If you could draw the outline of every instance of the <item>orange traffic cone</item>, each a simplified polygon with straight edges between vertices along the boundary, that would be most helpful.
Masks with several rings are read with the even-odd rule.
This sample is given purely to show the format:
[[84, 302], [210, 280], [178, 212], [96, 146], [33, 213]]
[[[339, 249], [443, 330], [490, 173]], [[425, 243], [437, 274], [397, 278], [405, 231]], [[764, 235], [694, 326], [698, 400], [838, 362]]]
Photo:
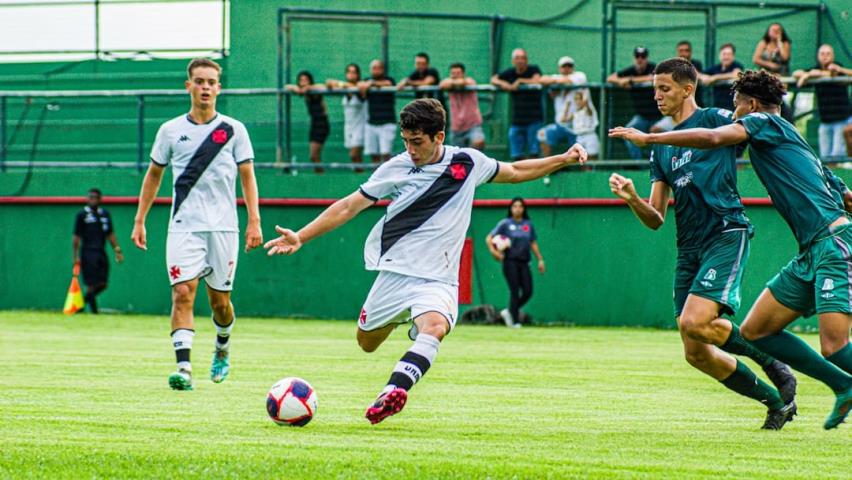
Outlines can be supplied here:
[[80, 267], [79, 263], [75, 263], [73, 270], [73, 276], [69, 287], [64, 306], [63, 313], [67, 315], [71, 315], [84, 308], [85, 303], [78, 279]]

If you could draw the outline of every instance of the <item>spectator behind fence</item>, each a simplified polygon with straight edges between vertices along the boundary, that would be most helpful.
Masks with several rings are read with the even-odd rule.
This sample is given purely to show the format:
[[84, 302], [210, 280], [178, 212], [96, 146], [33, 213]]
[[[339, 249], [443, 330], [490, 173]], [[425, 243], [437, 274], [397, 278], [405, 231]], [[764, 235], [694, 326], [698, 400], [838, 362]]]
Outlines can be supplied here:
[[[688, 40], [682, 40], [676, 44], [676, 56], [688, 60], [694, 67], [699, 74], [703, 71], [703, 65], [701, 61], [694, 58], [693, 57], [692, 43]], [[696, 102], [701, 108], [704, 105], [703, 94], [699, 86], [696, 86], [695, 97]], [[663, 120], [664, 120], [665, 131], [668, 131], [674, 128], [673, 120], [669, 116], [664, 116]]]
[[752, 60], [755, 65], [772, 73], [784, 76], [789, 75], [789, 64], [791, 53], [791, 41], [781, 23], [771, 23], [767, 29], [762, 38], [758, 43], [755, 49]]
[[744, 66], [735, 59], [735, 46], [729, 42], [720, 47], [719, 52], [719, 63], [708, 68], [699, 77], [703, 84], [709, 86], [713, 86], [713, 101], [712, 106], [716, 108], [721, 108], [734, 111], [733, 96], [733, 92], [728, 82], [737, 78], [738, 73], [744, 69]]
[[599, 124], [597, 112], [591, 99], [590, 89], [583, 88], [572, 91], [573, 99], [568, 117], [572, 130], [576, 136], [576, 141], [586, 149], [589, 159], [597, 159], [600, 149], [597, 130]]
[[[415, 70], [407, 77], [402, 80], [398, 85], [398, 89], [400, 90], [406, 87], [414, 87], [438, 85], [440, 78], [438, 70], [430, 66], [430, 59], [428, 54], [424, 52], [420, 52], [415, 55]], [[433, 92], [415, 92], [415, 98], [433, 98], [433, 96], [440, 99], [440, 95], [433, 95]]]
[[[844, 130], [846, 126], [852, 124], [852, 108], [850, 102], [847, 83], [818, 83], [814, 85], [820, 121], [819, 130], [819, 149], [821, 157], [840, 157], [845, 155], [845, 145]], [[801, 87], [813, 78], [819, 78], [834, 77], [840, 75], [852, 75], [852, 69], [843, 68], [840, 64], [836, 62], [833, 48], [827, 44], [823, 44], [819, 49], [817, 55], [817, 64], [809, 70], [797, 70], [792, 75], [798, 79], [797, 85]]]
[[542, 101], [542, 91], [538, 89], [518, 90], [521, 85], [539, 84], [541, 78], [541, 71], [537, 65], [529, 65], [526, 51], [518, 47], [512, 53], [512, 61], [513, 67], [493, 76], [490, 80], [492, 84], [506, 91], [511, 92], [513, 111], [512, 119], [508, 134], [509, 138], [510, 154], [512, 160], [519, 160], [539, 153], [539, 145], [537, 139], [537, 132], [543, 126], [544, 112]]
[[368, 119], [365, 131], [364, 154], [370, 155], [373, 163], [383, 162], [390, 158], [396, 131], [395, 92], [380, 92], [376, 88], [394, 86], [394, 80], [386, 75], [384, 62], [374, 59], [370, 64], [371, 78], [358, 84], [361, 91], [367, 100]]
[[846, 140], [847, 156], [852, 158], [852, 124], [845, 126], [844, 130], [845, 142]]
[[[561, 143], [565, 143], [570, 147], [576, 140], [576, 133], [572, 130], [569, 116], [572, 111], [573, 95], [574, 91], [567, 89], [550, 89], [549, 94], [553, 100], [554, 110], [554, 122], [538, 131], [538, 138], [543, 156], [548, 156], [552, 155], [552, 148]], [[541, 81], [542, 85], [562, 85], [587, 84], [586, 74], [575, 70], [575, 63], [572, 57], [564, 56], [556, 62], [560, 73], [542, 77]]]
[[450, 66], [450, 77], [440, 82], [440, 88], [449, 91], [450, 109], [450, 144], [461, 147], [472, 147], [482, 151], [486, 143], [482, 126], [483, 121], [479, 106], [477, 91], [465, 90], [465, 86], [476, 86], [476, 80], [466, 75], [465, 66], [461, 63], [455, 63]]
[[[354, 163], [363, 163], [362, 155], [367, 117], [367, 106], [365, 96], [360, 93], [347, 93], [342, 96], [342, 103], [344, 114], [344, 145], [349, 151], [350, 160]], [[341, 81], [331, 79], [327, 81], [327, 87], [340, 89], [349, 88], [356, 88], [361, 79], [361, 70], [357, 64], [353, 63], [346, 66], [345, 80]]]
[[[652, 86], [634, 87], [637, 83], [649, 82], [653, 81], [653, 72], [656, 67], [654, 63], [648, 61], [649, 54], [648, 49], [642, 46], [637, 46], [634, 50], [634, 64], [618, 72], [613, 73], [607, 78], [607, 82], [629, 90], [633, 105], [635, 114], [627, 124], [627, 128], [635, 128], [643, 132], [649, 132], [653, 126], [657, 125], [663, 118], [657, 107]], [[642, 149], [629, 142], [625, 142], [630, 158], [639, 159], [643, 158]]]
[[88, 191], [87, 204], [85, 208], [76, 215], [74, 231], [72, 236], [73, 258], [73, 264], [81, 266], [83, 281], [86, 287], [85, 300], [91, 312], [97, 314], [98, 309], [95, 297], [107, 288], [109, 268], [109, 262], [105, 250], [105, 242], [109, 240], [115, 254], [115, 262], [122, 263], [124, 256], [115, 236], [111, 216], [106, 210], [100, 207], [101, 199], [101, 190], [93, 188]]
[[[330, 132], [329, 121], [323, 95], [316, 90], [325, 90], [326, 86], [315, 84], [313, 75], [307, 70], [297, 73], [297, 85], [287, 85], [286, 89], [304, 97], [307, 109], [310, 117], [309, 144], [311, 163], [321, 164], [321, 152]], [[323, 167], [315, 167], [315, 172], [322, 173]]]

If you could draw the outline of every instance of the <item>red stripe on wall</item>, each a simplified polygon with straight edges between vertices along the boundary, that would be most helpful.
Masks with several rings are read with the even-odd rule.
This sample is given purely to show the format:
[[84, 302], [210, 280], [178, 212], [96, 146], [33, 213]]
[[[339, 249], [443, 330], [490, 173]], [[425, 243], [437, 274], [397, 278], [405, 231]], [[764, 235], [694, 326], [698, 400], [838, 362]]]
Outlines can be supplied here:
[[[528, 206], [535, 207], [597, 207], [624, 206], [625, 202], [616, 198], [530, 198], [525, 200]], [[87, 197], [77, 196], [42, 196], [8, 197], [0, 196], [0, 205], [85, 205]], [[326, 207], [334, 203], [337, 199], [305, 198], [264, 198], [259, 200], [260, 206], [299, 207]], [[511, 199], [480, 199], [474, 201], [474, 207], [485, 208], [506, 208], [510, 203]], [[137, 197], [125, 196], [103, 197], [102, 203], [106, 205], [137, 205]], [[742, 198], [744, 206], [771, 206], [773, 202], [768, 198]], [[159, 197], [154, 200], [154, 204], [161, 205], [171, 205], [171, 198], [165, 197]], [[385, 206], [390, 202], [386, 200], [380, 200], [375, 206]], [[243, 200], [238, 198], [238, 204], [243, 205]]]

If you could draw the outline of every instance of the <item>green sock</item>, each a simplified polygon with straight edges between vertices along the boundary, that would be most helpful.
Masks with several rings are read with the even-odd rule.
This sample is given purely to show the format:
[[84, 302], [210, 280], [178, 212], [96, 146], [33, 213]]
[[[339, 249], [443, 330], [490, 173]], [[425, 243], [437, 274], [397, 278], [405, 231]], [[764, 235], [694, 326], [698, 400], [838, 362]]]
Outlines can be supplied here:
[[742, 395], [756, 400], [764, 404], [771, 410], [777, 410], [784, 407], [784, 403], [776, 389], [770, 386], [761, 380], [743, 363], [737, 360], [736, 370], [727, 378], [721, 381], [724, 386]]
[[774, 360], [774, 358], [755, 347], [751, 342], [743, 338], [737, 325], [731, 322], [732, 330], [728, 338], [723, 345], [718, 347], [727, 352], [735, 355], [746, 356], [752, 359], [762, 367], [770, 365]]
[[846, 372], [852, 375], [852, 344], [847, 344], [847, 345], [825, 359], [836, 365]]
[[780, 332], [751, 342], [761, 350], [773, 356], [794, 369], [823, 382], [836, 393], [844, 392], [852, 388], [852, 376], [844, 372], [817, 353], [805, 342], [785, 329]]

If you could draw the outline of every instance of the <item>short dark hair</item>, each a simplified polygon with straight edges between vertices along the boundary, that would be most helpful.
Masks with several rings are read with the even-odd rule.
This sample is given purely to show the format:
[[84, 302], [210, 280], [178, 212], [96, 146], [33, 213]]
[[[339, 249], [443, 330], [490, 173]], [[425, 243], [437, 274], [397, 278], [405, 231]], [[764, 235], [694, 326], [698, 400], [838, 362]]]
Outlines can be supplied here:
[[522, 217], [525, 219], [529, 219], [528, 211], [527, 206], [525, 201], [522, 197], [518, 196], [512, 199], [508, 207], [507, 212], [507, 217], [512, 218], [512, 207], [517, 201], [521, 204], [523, 208], [523, 212]]
[[455, 62], [457, 63], [452, 63], [449, 68], [451, 69], [456, 68], [460, 68], [464, 73], [466, 70], [464, 64], [459, 62]]
[[658, 64], [654, 71], [654, 75], [671, 74], [673, 79], [680, 84], [688, 83], [697, 84], [697, 71], [690, 61], [680, 57], [674, 57], [663, 61]]
[[782, 104], [784, 95], [786, 91], [784, 84], [775, 76], [765, 71], [747, 70], [739, 73], [737, 79], [733, 82], [732, 89], [734, 92], [754, 98], [765, 105], [778, 107]]
[[96, 188], [90, 188], [88, 191], [89, 194], [96, 194], [98, 198], [101, 198], [102, 197], [102, 193], [100, 189]]
[[221, 78], [222, 68], [219, 64], [212, 60], [205, 58], [196, 58], [191, 60], [187, 67], [187, 71], [188, 79], [192, 79], [192, 73], [194, 69], [202, 67], [207, 67], [214, 68], [218, 73]]
[[354, 68], [360, 79], [361, 75], [361, 70], [359, 65], [355, 63], [349, 63], [346, 67], [345, 71], [346, 71], [350, 68]]
[[676, 46], [678, 47], [684, 45], [688, 46], [691, 50], [692, 48], [692, 46], [690, 41], [686, 40], [680, 40], [682, 41], [678, 42]]
[[310, 71], [306, 70], [299, 71], [296, 77], [298, 83], [298, 79], [303, 76], [307, 77], [309, 84], [313, 85], [314, 83], [314, 78]]
[[430, 58], [428, 54], [424, 52], [420, 52], [416, 54], [415, 57], [421, 57], [423, 58], [428, 62], [426, 63], [430, 62]]
[[399, 124], [401, 129], [415, 132], [419, 130], [433, 139], [437, 133], [445, 130], [446, 116], [446, 112], [441, 104], [437, 99], [429, 98], [421, 98], [408, 103], [401, 111]]
[[726, 48], [730, 48], [734, 54], [736, 51], [736, 49], [733, 43], [724, 43], [719, 49], [720, 52]]

